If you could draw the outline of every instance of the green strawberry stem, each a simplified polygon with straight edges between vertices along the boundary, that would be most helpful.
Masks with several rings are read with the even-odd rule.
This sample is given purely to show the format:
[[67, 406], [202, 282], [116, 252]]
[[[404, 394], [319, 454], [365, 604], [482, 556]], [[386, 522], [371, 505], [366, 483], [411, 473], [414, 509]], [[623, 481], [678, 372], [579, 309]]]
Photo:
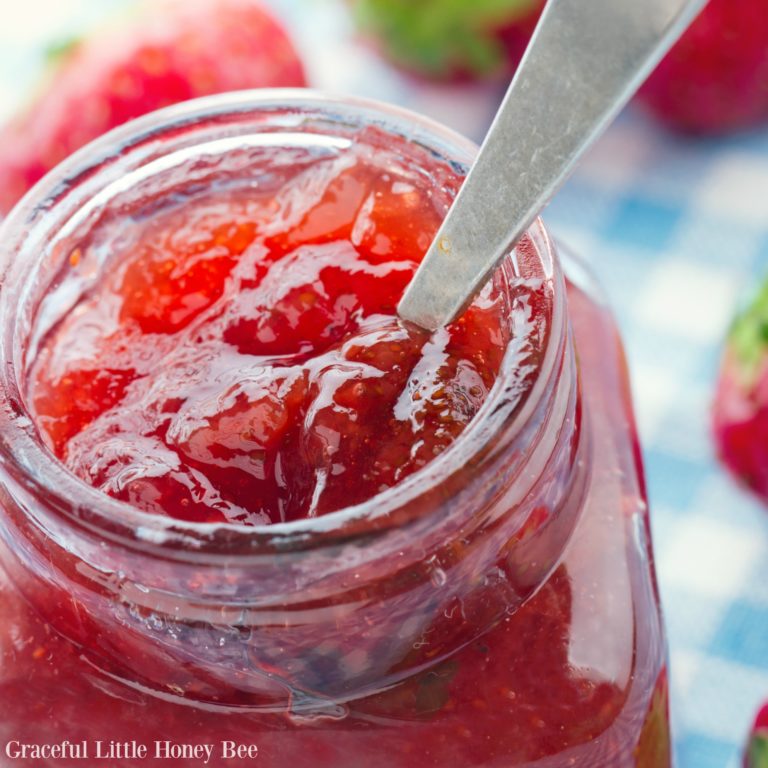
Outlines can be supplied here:
[[50, 64], [57, 64], [63, 59], [67, 58], [80, 44], [82, 40], [81, 36], [77, 35], [55, 41], [46, 46], [44, 50], [44, 59]]
[[751, 738], [747, 755], [746, 754], [745, 768], [768, 768], [768, 729], [761, 729], [754, 732]]
[[740, 314], [736, 318], [731, 328], [728, 339], [729, 345], [744, 379], [743, 384], [749, 386], [755, 379], [759, 371], [760, 365], [768, 349], [768, 280], [766, 280], [752, 303]]

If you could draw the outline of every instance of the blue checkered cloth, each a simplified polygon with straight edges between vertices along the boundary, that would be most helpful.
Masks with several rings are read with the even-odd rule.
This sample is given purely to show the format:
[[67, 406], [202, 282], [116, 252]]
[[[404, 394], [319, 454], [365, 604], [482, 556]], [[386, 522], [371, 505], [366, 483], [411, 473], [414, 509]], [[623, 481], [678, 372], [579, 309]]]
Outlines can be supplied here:
[[[673, 720], [678, 768], [737, 768], [741, 746], [757, 706], [768, 694], [768, 514], [717, 466], [708, 429], [709, 407], [723, 338], [732, 314], [768, 269], [768, 129], [719, 141], [693, 141], [671, 137], [631, 109], [613, 125], [544, 214], [551, 230], [592, 264], [614, 305], [628, 353], [648, 477], [657, 562], [671, 651]], [[311, 80], [317, 87], [383, 99], [425, 112], [478, 140], [484, 134], [500, 95], [496, 87], [431, 86], [401, 77], [355, 40], [340, 0], [272, 0], [273, 7], [286, 20], [305, 56]], [[26, 0], [5, 11], [0, 33], [0, 116], [19, 104], [40, 63], [44, 47], [129, 0]]]

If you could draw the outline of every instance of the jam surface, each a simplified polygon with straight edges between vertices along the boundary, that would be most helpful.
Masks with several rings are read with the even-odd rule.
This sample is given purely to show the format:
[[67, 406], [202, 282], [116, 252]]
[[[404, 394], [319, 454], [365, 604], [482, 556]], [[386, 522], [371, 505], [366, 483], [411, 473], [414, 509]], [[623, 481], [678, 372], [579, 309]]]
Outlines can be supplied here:
[[475, 415], [495, 381], [508, 339], [509, 291], [499, 274], [458, 321], [431, 335], [396, 318], [396, 305], [433, 236], [459, 183], [449, 174], [436, 192], [434, 178], [411, 170], [400, 156], [361, 143], [343, 152], [312, 155], [299, 148], [282, 162], [278, 187], [233, 185], [146, 206], [122, 220], [109, 220], [70, 255], [69, 268], [75, 275], [100, 258], [104, 275], [48, 333], [32, 371], [30, 400], [45, 439], [72, 471], [97, 488], [140, 509], [191, 521], [263, 524], [321, 515], [368, 499], [421, 468], [453, 442]]

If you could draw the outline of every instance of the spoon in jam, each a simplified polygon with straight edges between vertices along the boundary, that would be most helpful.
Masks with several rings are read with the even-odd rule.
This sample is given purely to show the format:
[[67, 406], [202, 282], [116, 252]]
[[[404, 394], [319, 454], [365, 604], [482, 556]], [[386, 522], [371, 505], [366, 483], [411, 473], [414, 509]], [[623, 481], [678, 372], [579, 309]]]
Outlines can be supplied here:
[[470, 172], [398, 307], [399, 316], [432, 331], [458, 317], [485, 283], [493, 269], [514, 246], [574, 168], [581, 156], [600, 136], [705, 4], [707, 0], [549, 0], [526, 52]]

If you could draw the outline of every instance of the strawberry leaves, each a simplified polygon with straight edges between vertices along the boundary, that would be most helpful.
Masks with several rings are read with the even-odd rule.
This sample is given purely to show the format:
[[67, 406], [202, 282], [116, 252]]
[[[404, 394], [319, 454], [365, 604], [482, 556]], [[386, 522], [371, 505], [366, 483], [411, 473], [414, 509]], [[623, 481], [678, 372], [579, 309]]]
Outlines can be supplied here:
[[359, 27], [380, 41], [385, 53], [394, 60], [407, 68], [432, 77], [450, 77], [456, 74], [474, 77], [486, 76], [503, 70], [507, 57], [505, 44], [498, 32], [519, 22], [527, 22], [540, 4], [538, 0], [478, 0], [470, 5], [463, 0], [425, 0], [415, 3], [410, 0], [354, 0], [354, 11]]
[[768, 353], [768, 281], [766, 281], [753, 301], [735, 320], [731, 328], [728, 339], [728, 343], [740, 372], [742, 383], [747, 386], [753, 383], [759, 371], [762, 362]]
[[744, 756], [743, 764], [745, 768], [768, 768], [768, 702], [761, 707], [757, 714]]

